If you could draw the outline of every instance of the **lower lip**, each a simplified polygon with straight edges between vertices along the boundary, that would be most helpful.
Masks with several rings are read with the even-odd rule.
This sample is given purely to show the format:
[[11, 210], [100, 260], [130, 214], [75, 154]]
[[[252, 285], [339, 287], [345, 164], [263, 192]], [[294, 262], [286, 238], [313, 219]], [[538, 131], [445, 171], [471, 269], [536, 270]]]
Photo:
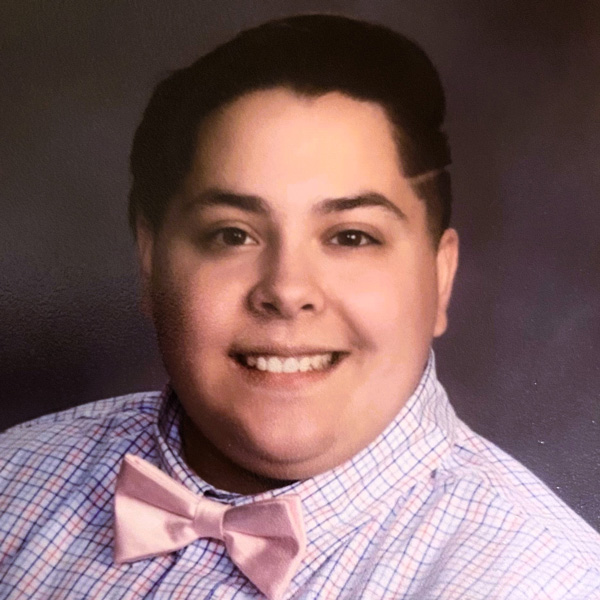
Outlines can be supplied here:
[[274, 373], [266, 370], [264, 371], [254, 368], [245, 367], [232, 357], [231, 360], [247, 381], [252, 384], [262, 386], [269, 386], [287, 388], [296, 388], [313, 383], [321, 382], [337, 370], [340, 364], [344, 362], [346, 356], [341, 356], [334, 364], [323, 370], [313, 370], [304, 372], [300, 371], [293, 373]]

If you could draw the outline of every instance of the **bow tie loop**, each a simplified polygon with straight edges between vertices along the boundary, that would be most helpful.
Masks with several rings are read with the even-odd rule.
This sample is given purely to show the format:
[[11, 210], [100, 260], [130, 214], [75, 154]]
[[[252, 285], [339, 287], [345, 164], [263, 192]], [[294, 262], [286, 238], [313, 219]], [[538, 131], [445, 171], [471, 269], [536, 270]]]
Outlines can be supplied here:
[[224, 519], [230, 508], [226, 505], [203, 498], [197, 498], [196, 511], [193, 520], [193, 528], [196, 533], [198, 538], [210, 537], [221, 541], [225, 541], [224, 527]]
[[115, 499], [115, 559], [116, 563], [131, 562], [178, 550], [200, 538], [208, 537], [223, 541], [233, 563], [271, 600], [278, 600], [285, 592], [305, 553], [306, 543], [299, 496], [286, 496], [235, 507], [230, 506], [198, 496], [145, 460], [129, 454], [124, 458], [118, 478]]

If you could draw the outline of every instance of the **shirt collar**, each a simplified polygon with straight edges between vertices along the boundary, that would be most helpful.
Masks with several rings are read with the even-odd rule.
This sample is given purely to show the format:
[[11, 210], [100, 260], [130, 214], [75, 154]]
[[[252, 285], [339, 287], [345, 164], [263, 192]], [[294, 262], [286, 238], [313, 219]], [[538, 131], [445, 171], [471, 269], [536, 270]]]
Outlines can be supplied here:
[[[365, 521], [376, 516], [377, 506], [384, 506], [386, 497], [398, 499], [399, 494], [408, 493], [417, 481], [432, 475], [453, 443], [456, 418], [443, 388], [437, 379], [434, 355], [432, 351], [422, 377], [416, 389], [395, 418], [375, 440], [351, 459], [331, 470], [306, 480], [297, 481], [287, 486], [252, 496], [247, 496], [216, 489], [193, 472], [184, 461], [180, 433], [180, 424], [183, 410], [174, 392], [169, 386], [164, 390], [155, 432], [162, 469], [197, 493], [234, 505], [239, 505], [285, 494], [298, 494], [302, 500], [307, 536], [311, 540], [311, 531], [327, 529], [335, 530], [334, 539], [339, 541]], [[328, 544], [321, 532], [319, 538], [323, 544]]]

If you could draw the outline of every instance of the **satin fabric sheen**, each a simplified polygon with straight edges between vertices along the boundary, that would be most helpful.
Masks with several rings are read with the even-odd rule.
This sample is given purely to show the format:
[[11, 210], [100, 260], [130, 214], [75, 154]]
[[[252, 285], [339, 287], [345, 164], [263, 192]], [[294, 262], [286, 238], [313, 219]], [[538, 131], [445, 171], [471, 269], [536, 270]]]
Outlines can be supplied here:
[[128, 454], [124, 458], [118, 477], [115, 498], [115, 539], [114, 558], [117, 563], [131, 562], [175, 551], [186, 546], [199, 538], [208, 537], [223, 541], [233, 563], [271, 600], [278, 600], [285, 592], [305, 553], [306, 543], [300, 499], [296, 494], [235, 507], [220, 503], [195, 494], [144, 459]]

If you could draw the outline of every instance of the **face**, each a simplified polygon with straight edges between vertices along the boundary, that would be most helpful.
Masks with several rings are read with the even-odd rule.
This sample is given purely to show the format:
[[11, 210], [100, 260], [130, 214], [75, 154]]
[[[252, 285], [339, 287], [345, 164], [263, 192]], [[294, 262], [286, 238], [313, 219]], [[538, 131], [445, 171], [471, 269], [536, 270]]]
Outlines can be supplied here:
[[392, 129], [383, 109], [375, 103], [358, 101], [336, 92], [310, 99], [280, 88], [249, 93], [213, 114], [201, 128], [193, 164], [180, 193], [172, 199], [161, 229], [154, 234], [140, 222], [138, 240], [147, 296], [167, 371], [187, 414], [184, 441], [189, 463], [210, 479], [209, 460], [222, 463], [220, 486], [236, 490], [236, 470], [276, 479], [303, 479], [337, 466], [367, 446], [390, 423], [418, 384], [427, 360], [431, 339], [445, 330], [446, 313], [457, 257], [457, 234], [449, 229], [437, 247], [428, 234], [425, 208], [401, 173]]

